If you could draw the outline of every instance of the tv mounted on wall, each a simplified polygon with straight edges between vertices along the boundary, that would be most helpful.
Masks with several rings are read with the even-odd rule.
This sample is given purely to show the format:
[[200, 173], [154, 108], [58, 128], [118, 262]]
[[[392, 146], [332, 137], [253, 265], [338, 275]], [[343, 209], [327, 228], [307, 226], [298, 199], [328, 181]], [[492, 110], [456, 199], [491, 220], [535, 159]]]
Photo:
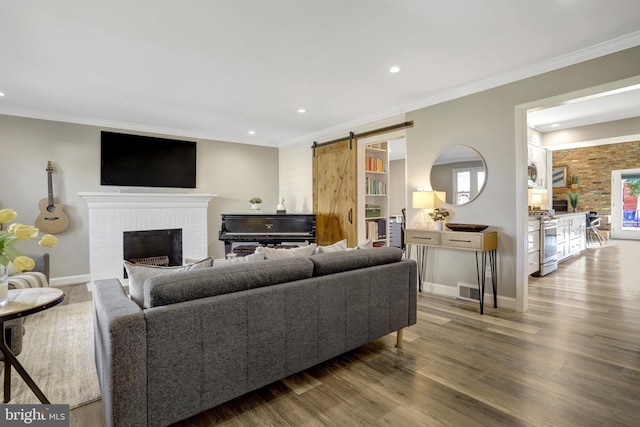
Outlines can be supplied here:
[[190, 188], [196, 188], [196, 142], [117, 133], [101, 131], [101, 185], [151, 187]]

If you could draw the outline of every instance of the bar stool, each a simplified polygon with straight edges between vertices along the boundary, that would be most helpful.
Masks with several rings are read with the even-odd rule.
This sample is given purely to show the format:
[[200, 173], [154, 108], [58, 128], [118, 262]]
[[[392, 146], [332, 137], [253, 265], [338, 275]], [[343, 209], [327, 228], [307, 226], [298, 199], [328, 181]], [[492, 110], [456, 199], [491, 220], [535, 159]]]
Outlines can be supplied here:
[[605, 244], [606, 240], [600, 232], [598, 228], [600, 225], [600, 219], [598, 216], [597, 212], [592, 211], [586, 214], [586, 232], [587, 244], [593, 244], [597, 243], [601, 246]]

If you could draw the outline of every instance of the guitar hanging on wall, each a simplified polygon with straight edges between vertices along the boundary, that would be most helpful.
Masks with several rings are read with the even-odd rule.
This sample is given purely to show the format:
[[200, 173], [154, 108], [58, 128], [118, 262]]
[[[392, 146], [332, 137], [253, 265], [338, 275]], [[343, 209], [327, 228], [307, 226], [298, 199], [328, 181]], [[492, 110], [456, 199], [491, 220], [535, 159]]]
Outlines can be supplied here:
[[66, 230], [69, 225], [69, 218], [63, 211], [63, 205], [54, 203], [52, 180], [53, 167], [51, 161], [48, 161], [46, 171], [48, 175], [48, 198], [41, 199], [38, 204], [40, 211], [40, 213], [35, 221], [35, 226], [43, 232], [53, 234], [60, 233]]

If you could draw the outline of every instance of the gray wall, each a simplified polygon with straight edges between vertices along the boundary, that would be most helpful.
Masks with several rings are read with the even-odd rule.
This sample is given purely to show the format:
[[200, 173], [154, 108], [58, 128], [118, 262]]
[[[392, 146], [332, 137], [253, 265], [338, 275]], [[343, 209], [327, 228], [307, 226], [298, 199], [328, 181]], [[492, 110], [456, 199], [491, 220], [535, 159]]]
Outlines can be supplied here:
[[402, 209], [406, 207], [405, 196], [406, 198], [406, 176], [405, 159], [395, 160], [389, 162], [389, 210], [389, 215], [402, 215]]
[[[89, 274], [89, 248], [88, 209], [85, 201], [78, 196], [78, 192], [107, 192], [116, 191], [117, 187], [104, 187], [99, 185], [100, 146], [100, 130], [107, 130], [128, 133], [138, 132], [0, 115], [0, 156], [2, 163], [0, 170], [0, 208], [10, 207], [19, 213], [15, 221], [32, 225], [38, 215], [38, 200], [47, 197], [47, 175], [45, 170], [47, 161], [52, 160], [55, 170], [52, 176], [54, 195], [58, 202], [65, 205], [65, 211], [70, 219], [70, 226], [65, 232], [58, 234], [59, 244], [55, 249], [47, 249], [52, 259], [51, 273], [53, 278], [65, 278]], [[218, 239], [221, 213], [246, 212], [249, 198], [255, 195], [263, 197], [265, 212], [276, 206], [278, 197], [278, 150], [273, 148], [216, 141], [160, 135], [155, 136], [197, 141], [197, 189], [175, 191], [194, 193], [213, 193], [219, 195], [211, 201], [208, 213], [209, 219], [209, 255], [219, 258], [224, 256], [224, 246]], [[19, 242], [19, 248], [24, 252], [44, 252], [35, 242]]]
[[[640, 46], [592, 60], [408, 113], [406, 119], [414, 121], [414, 127], [407, 130], [407, 195], [419, 186], [429, 186], [430, 161], [445, 147], [458, 144], [470, 145], [481, 153], [487, 164], [486, 185], [479, 197], [467, 205], [451, 208], [454, 215], [451, 222], [489, 224], [499, 231], [499, 294], [511, 298], [516, 297], [516, 284], [523, 279], [516, 274], [517, 253], [524, 257], [524, 231], [518, 229], [518, 223], [523, 224], [526, 213], [526, 131], [516, 128], [515, 107], [519, 105], [635, 76], [640, 73]], [[452, 286], [460, 279], [475, 284], [475, 266], [472, 254], [433, 250], [432, 269], [427, 280]], [[412, 224], [418, 212], [408, 206], [408, 224]], [[523, 147], [516, 148], [516, 132], [523, 135]], [[516, 209], [518, 202], [524, 206], [523, 218], [518, 218]]]

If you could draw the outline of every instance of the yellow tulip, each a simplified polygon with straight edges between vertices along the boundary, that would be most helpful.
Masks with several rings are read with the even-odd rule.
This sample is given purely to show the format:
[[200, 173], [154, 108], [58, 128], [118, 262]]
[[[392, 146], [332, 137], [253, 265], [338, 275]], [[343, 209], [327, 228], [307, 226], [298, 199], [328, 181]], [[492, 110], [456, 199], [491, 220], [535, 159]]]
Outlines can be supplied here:
[[48, 247], [53, 248], [57, 245], [58, 241], [58, 239], [54, 236], [50, 234], [45, 234], [41, 239], [39, 242], [39, 245]]
[[17, 227], [21, 224], [16, 223], [12, 223], [8, 228], [8, 232], [11, 234], [14, 234], [16, 227]]
[[12, 209], [4, 209], [0, 210], [0, 223], [6, 223], [14, 219], [17, 215], [17, 213]]
[[29, 240], [37, 237], [38, 235], [39, 229], [35, 227], [19, 224], [13, 229], [13, 233], [18, 239], [25, 240]]
[[26, 256], [18, 256], [13, 260], [13, 264], [16, 270], [20, 273], [21, 273], [26, 270], [32, 270], [35, 266], [35, 264], [34, 260]]

